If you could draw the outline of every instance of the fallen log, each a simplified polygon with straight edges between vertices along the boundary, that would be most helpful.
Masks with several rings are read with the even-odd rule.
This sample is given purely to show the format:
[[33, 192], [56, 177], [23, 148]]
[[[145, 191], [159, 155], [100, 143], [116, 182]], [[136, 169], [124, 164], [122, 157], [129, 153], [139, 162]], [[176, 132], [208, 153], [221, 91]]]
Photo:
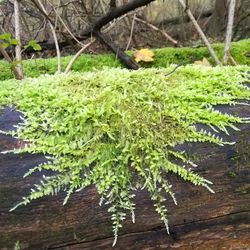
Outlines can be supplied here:
[[[236, 141], [236, 145], [220, 147], [209, 144], [190, 144], [179, 146], [192, 154], [203, 158], [198, 163], [197, 172], [214, 183], [213, 187], [215, 195], [200, 187], [195, 187], [182, 181], [174, 176], [172, 181], [178, 203], [176, 207], [170, 200], [168, 206], [170, 230], [169, 236], [155, 211], [152, 204], [146, 192], [142, 191], [137, 193], [136, 200], [136, 221], [134, 225], [128, 218], [119, 234], [118, 241], [114, 249], [212, 249], [250, 249], [250, 243], [250, 128], [250, 124], [240, 124], [241, 132], [230, 131], [230, 140]], [[38, 182], [42, 174], [36, 173], [27, 179], [23, 179], [23, 175], [32, 167], [43, 161], [44, 157], [40, 155], [25, 155], [0, 154], [0, 249], [86, 249], [112, 249], [113, 238], [110, 217], [105, 206], [98, 206], [99, 198], [93, 187], [73, 195], [65, 207], [61, 205], [65, 194], [61, 193], [57, 196], [43, 198], [21, 207], [10, 213], [9, 209], [19, 201], [21, 197], [27, 195], [33, 184]], [[10, 109], [6, 108], [0, 117], [0, 129], [5, 131], [13, 128], [14, 124], [20, 122], [19, 113]], [[0, 135], [0, 152], [15, 147], [22, 146], [22, 142], [4, 135]], [[236, 107], [222, 107], [222, 109], [241, 116], [250, 116], [250, 109], [246, 106], [238, 106]]]

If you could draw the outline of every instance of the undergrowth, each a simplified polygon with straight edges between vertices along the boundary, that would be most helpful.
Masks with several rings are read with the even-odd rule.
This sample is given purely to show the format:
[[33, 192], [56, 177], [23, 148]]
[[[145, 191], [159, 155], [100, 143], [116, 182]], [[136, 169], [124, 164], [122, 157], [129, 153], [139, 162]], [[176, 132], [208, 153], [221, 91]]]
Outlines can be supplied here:
[[[115, 245], [124, 218], [130, 213], [134, 223], [135, 219], [135, 206], [134, 198], [137, 190], [143, 189], [147, 190], [161, 219], [165, 224], [168, 231], [168, 220], [165, 200], [168, 195], [177, 204], [172, 184], [169, 180], [169, 174], [175, 174], [182, 179], [195, 185], [202, 186], [212, 192], [210, 181], [197, 174], [195, 170], [196, 165], [192, 162], [185, 152], [178, 151], [175, 146], [187, 142], [208, 142], [223, 145], [229, 143], [220, 138], [219, 130], [228, 133], [227, 128], [237, 129], [235, 123], [249, 122], [249, 118], [243, 118], [221, 113], [213, 108], [214, 105], [225, 104], [236, 105], [238, 100], [250, 100], [250, 90], [242, 83], [247, 81], [247, 67], [242, 66], [234, 67], [213, 67], [190, 66], [180, 67], [173, 75], [165, 76], [174, 66], [163, 69], [145, 69], [137, 71], [130, 71], [123, 69], [106, 69], [96, 72], [63, 74], [51, 76], [42, 76], [37, 79], [27, 79], [21, 82], [12, 80], [3, 82], [0, 92], [0, 105], [15, 105], [23, 114], [23, 122], [17, 126], [17, 130], [6, 133], [28, 142], [24, 148], [14, 150], [15, 154], [25, 152], [46, 154], [47, 162], [30, 169], [26, 177], [37, 171], [48, 170], [52, 171], [53, 175], [44, 176], [40, 183], [36, 185], [26, 197], [11, 210], [15, 209], [21, 205], [25, 205], [36, 199], [48, 195], [54, 195], [63, 190], [66, 194], [64, 205], [73, 193], [81, 190], [93, 184], [100, 196], [100, 204], [108, 204], [112, 219]], [[214, 133], [195, 129], [197, 123], [206, 125], [213, 129]]]
[[[150, 63], [141, 63], [141, 67], [166, 67], [172, 64], [190, 64], [196, 61], [202, 60], [205, 56], [213, 66], [214, 62], [209, 53], [206, 47], [199, 47], [197, 48], [162, 48], [153, 50], [155, 54], [154, 61]], [[96, 55], [82, 54], [77, 60], [72, 67], [72, 71], [81, 72], [94, 71], [103, 69], [103, 66], [110, 67], [124, 67], [114, 54]], [[42, 74], [54, 74], [57, 70], [57, 59], [53, 58], [43, 59], [44, 58], [37, 59], [33, 58], [33, 59], [23, 61], [24, 72], [26, 77], [37, 77]], [[245, 39], [231, 44], [231, 54], [236, 62], [241, 65], [250, 65], [250, 58], [245, 55], [249, 51], [250, 45], [250, 39]], [[8, 63], [2, 60], [0, 62], [0, 81], [15, 78]], [[224, 53], [224, 44], [213, 44], [213, 48], [221, 61]], [[72, 57], [71, 55], [66, 57], [62, 57], [62, 67], [64, 70]], [[127, 53], [131, 55], [132, 51]]]

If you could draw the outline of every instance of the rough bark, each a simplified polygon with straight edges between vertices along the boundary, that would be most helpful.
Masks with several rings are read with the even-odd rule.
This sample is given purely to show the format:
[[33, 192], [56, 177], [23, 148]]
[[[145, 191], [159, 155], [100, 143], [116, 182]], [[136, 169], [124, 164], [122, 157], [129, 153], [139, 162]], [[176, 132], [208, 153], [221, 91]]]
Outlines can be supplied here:
[[[43, 156], [35, 155], [19, 155], [5, 154], [0, 156], [0, 250], [14, 249], [15, 242], [19, 241], [20, 249], [62, 249], [66, 250], [82, 249], [86, 250], [101, 249], [139, 249], [181, 249], [185, 250], [202, 249], [210, 250], [233, 249], [249, 250], [250, 242], [249, 234], [250, 222], [250, 168], [250, 124], [242, 124], [240, 132], [231, 131], [230, 139], [236, 141], [235, 145], [222, 147], [206, 144], [189, 144], [180, 146], [181, 150], [185, 149], [189, 152], [201, 157], [197, 170], [200, 174], [214, 183], [213, 188], [216, 193], [212, 194], [202, 188], [193, 186], [183, 182], [174, 176], [171, 177], [178, 201], [178, 206], [173, 205], [169, 199], [168, 208], [170, 228], [170, 235], [167, 234], [163, 224], [156, 213], [147, 194], [143, 191], [137, 193], [136, 223], [134, 225], [128, 218], [119, 234], [117, 245], [113, 248], [111, 247], [113, 239], [110, 220], [110, 215], [106, 212], [107, 207], [99, 207], [98, 203], [99, 199], [93, 187], [74, 195], [66, 206], [62, 206], [64, 193], [54, 197], [48, 197], [34, 202], [11, 213], [8, 210], [27, 193], [34, 183], [38, 182], [42, 172], [26, 179], [21, 178], [28, 169], [44, 160]], [[0, 117], [0, 130], [8, 130], [20, 121], [19, 114], [6, 108], [4, 113]], [[6, 136], [0, 135], [0, 151], [22, 146], [22, 142]], [[242, 116], [250, 116], [250, 108], [246, 106], [236, 107], [222, 107], [221, 109]]]
[[228, 0], [216, 0], [215, 5], [214, 11], [209, 22], [208, 31], [209, 36], [214, 37], [220, 36], [222, 31], [224, 31], [226, 27], [227, 11], [228, 10], [227, 5]]

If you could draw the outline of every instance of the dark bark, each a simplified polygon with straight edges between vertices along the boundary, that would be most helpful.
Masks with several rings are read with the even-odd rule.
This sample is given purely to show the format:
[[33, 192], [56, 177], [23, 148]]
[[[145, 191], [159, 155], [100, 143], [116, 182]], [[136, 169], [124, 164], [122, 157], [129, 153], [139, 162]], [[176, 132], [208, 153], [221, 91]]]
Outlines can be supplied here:
[[107, 46], [120, 60], [122, 62], [131, 69], [135, 70], [139, 69], [139, 68], [138, 64], [135, 63], [131, 57], [126, 54], [123, 50], [116, 46], [113, 42], [109, 40], [107, 36], [99, 31], [95, 32], [94, 31], [93, 35], [96, 36], [99, 41]]
[[146, 5], [154, 1], [155, 0], [133, 0], [121, 6], [115, 7], [116, 5], [115, 1], [111, 1], [110, 4], [111, 7], [109, 11], [105, 15], [98, 19], [87, 27], [86, 30], [81, 33], [81, 38], [82, 36], [84, 40], [86, 36], [88, 36], [95, 35], [101, 43], [105, 44], [116, 55], [128, 68], [136, 70], [140, 67], [122, 50], [122, 49], [118, 47], [103, 34], [101, 33], [101, 29], [110, 22], [130, 12], [138, 8]]
[[110, 0], [110, 1], [109, 5], [111, 10], [115, 8], [116, 8], [116, 0]]
[[[98, 206], [99, 197], [93, 187], [79, 193], [74, 194], [66, 206], [62, 206], [64, 194], [53, 197], [47, 197], [33, 202], [10, 213], [9, 210], [20, 198], [28, 193], [33, 184], [38, 182], [43, 173], [38, 173], [26, 179], [21, 178], [27, 170], [45, 160], [41, 155], [22, 155], [0, 154], [0, 249], [14, 249], [15, 242], [19, 241], [21, 249], [62, 249], [66, 250], [125, 249], [137, 250], [146, 249], [180, 249], [184, 250], [199, 249], [203, 250], [238, 249], [248, 249], [250, 244], [249, 232], [250, 222], [250, 194], [249, 190], [250, 176], [250, 124], [242, 124], [240, 132], [230, 131], [230, 140], [236, 141], [236, 145], [220, 147], [213, 145], [200, 143], [183, 145], [178, 148], [201, 157], [197, 172], [214, 183], [215, 195], [200, 187], [195, 187], [182, 181], [173, 175], [171, 180], [176, 194], [178, 206], [173, 205], [171, 201], [167, 201], [171, 234], [167, 235], [165, 228], [155, 212], [151, 201], [145, 191], [138, 192], [136, 199], [136, 221], [135, 225], [129, 219], [125, 221], [123, 229], [119, 233], [117, 245], [113, 248], [111, 247], [113, 239], [111, 227], [110, 216], [106, 211], [107, 207]], [[4, 113], [0, 117], [0, 130], [8, 130], [20, 121], [19, 114], [6, 108]], [[0, 135], [0, 151], [22, 146], [22, 142], [6, 136]], [[222, 110], [245, 117], [250, 117], [249, 107], [245, 106], [227, 108], [223, 107]]]
[[227, 4], [228, 0], [216, 0], [214, 11], [209, 21], [208, 28], [208, 34], [212, 37], [216, 37], [221, 36], [221, 32], [224, 32], [226, 28], [226, 23], [227, 18], [228, 6]]
[[94, 31], [99, 31], [99, 30], [110, 22], [117, 18], [118, 18], [136, 9], [146, 5], [156, 0], [132, 0], [134, 1], [129, 1], [128, 3], [110, 10], [105, 15], [98, 19], [87, 28], [81, 34], [82, 37], [88, 36]]

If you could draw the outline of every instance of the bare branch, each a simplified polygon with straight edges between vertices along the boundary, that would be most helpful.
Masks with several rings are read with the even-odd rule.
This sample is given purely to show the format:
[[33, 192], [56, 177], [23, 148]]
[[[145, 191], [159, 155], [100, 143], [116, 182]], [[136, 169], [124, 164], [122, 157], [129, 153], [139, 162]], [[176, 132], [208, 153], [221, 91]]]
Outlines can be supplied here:
[[217, 65], [221, 65], [221, 63], [215, 53], [215, 52], [212, 47], [210, 43], [202, 30], [194, 17], [192, 13], [188, 7], [185, 3], [184, 0], [179, 0], [180, 3], [184, 9], [187, 14], [194, 25], [199, 34], [207, 47], [212, 57], [216, 63]]
[[161, 33], [165, 38], [171, 42], [176, 46], [178, 45], [178, 42], [168, 34], [164, 31], [160, 29], [154, 25], [141, 18], [135, 17], [135, 20], [142, 23], [146, 25], [152, 29]]
[[236, 2], [236, 0], [230, 0], [229, 8], [228, 19], [227, 30], [226, 35], [225, 46], [224, 51], [223, 64], [227, 64], [228, 60], [230, 56], [230, 47], [232, 36], [233, 27], [234, 17]]
[[125, 50], [127, 51], [129, 47], [133, 36], [134, 26], [136, 18], [136, 14], [134, 14], [131, 27], [129, 39]]
[[137, 70], [139, 67], [125, 52], [118, 47], [112, 42], [108, 39], [108, 37], [99, 31], [94, 31], [93, 35], [94, 34], [97, 37], [99, 41], [106, 45], [110, 50], [114, 52], [119, 59], [128, 67], [131, 69]]
[[114, 9], [109, 10], [109, 12], [100, 18], [98, 19], [87, 28], [87, 29], [83, 31], [81, 35], [82, 37], [87, 36], [94, 31], [98, 31], [104, 26], [113, 20], [122, 16], [125, 14], [129, 13], [129, 12], [146, 5], [156, 0], [135, 0], [128, 2], [128, 3], [121, 6], [117, 7]]
[[[56, 49], [57, 56], [58, 66], [58, 73], [62, 72], [61, 71], [61, 59], [60, 50], [57, 37], [56, 34], [55, 29], [53, 25], [51, 20], [49, 18], [49, 23], [51, 30], [54, 40]], [[40, 0], [38, 0], [38, 2], [40, 5], [40, 7], [45, 15], [48, 16], [47, 13], [46, 9], [45, 8]]]
[[79, 50], [74, 56], [68, 64], [65, 70], [66, 75], [68, 72], [69, 74], [69, 72], [71, 69], [74, 63], [81, 54], [90, 46], [97, 40], [95, 38], [92, 40]]

